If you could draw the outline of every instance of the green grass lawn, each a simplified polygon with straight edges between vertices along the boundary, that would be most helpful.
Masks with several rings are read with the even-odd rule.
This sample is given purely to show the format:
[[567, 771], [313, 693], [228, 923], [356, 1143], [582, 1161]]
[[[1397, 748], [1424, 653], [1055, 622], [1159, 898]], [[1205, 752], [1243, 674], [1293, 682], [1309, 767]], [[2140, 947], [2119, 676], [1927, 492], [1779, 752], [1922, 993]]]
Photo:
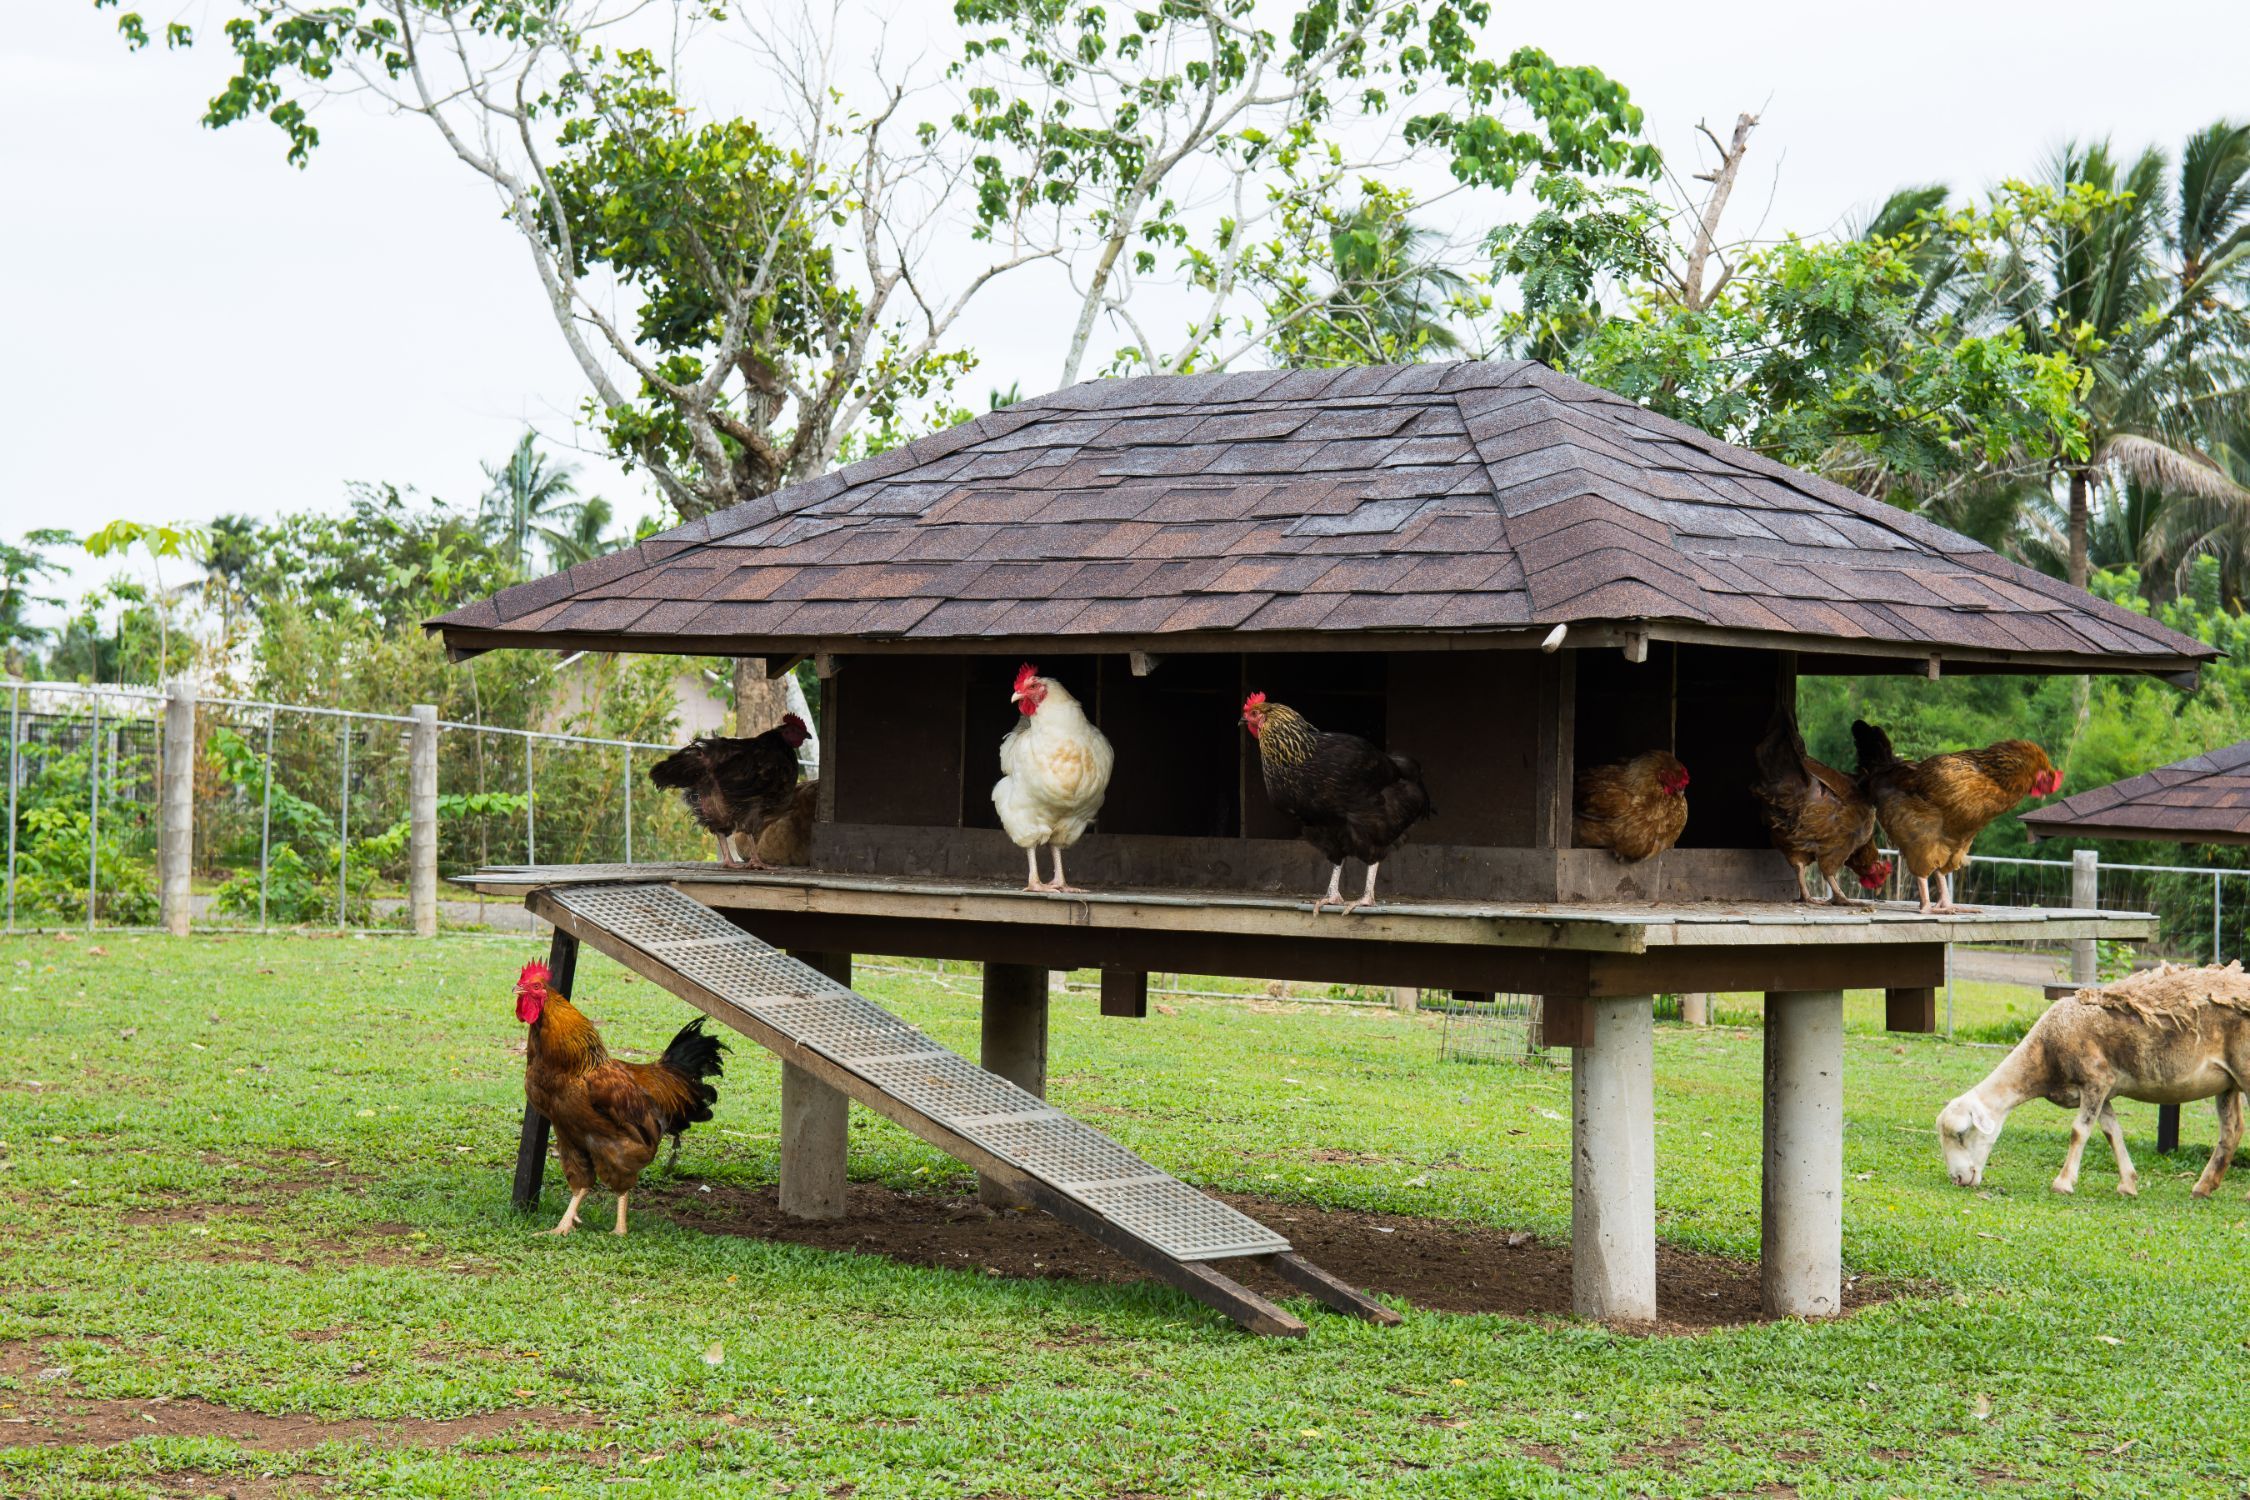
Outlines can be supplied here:
[[[2250, 1174], [2197, 1204], [2190, 1156], [2154, 1158], [2151, 1109], [2126, 1108], [2145, 1177], [2139, 1201], [2120, 1200], [2098, 1148], [2074, 1200], [2046, 1191], [2066, 1139], [2063, 1111], [2027, 1105], [1999, 1146], [1984, 1194], [1953, 1189], [1940, 1172], [1930, 1120], [1998, 1051], [1878, 1035], [1859, 996], [1847, 1056], [1847, 1270], [1929, 1286], [1831, 1325], [1778, 1324], [1653, 1339], [1574, 1324], [1415, 1312], [1389, 1330], [1309, 1309], [1309, 1340], [1259, 1341], [1162, 1287], [997, 1279], [698, 1231], [645, 1214], [631, 1237], [537, 1235], [561, 1203], [554, 1175], [536, 1227], [506, 1204], [522, 1087], [510, 984], [532, 941], [106, 937], [0, 942], [0, 1495], [551, 1494], [1046, 1497], [1644, 1494], [1956, 1495], [1994, 1486], [2040, 1495], [2241, 1495], [2250, 1465], [2243, 1282], [2250, 1273]], [[1568, 1236], [1567, 1072], [1440, 1062], [1439, 1020], [1368, 1008], [1183, 1000], [1145, 1022], [1105, 1021], [1080, 995], [1056, 1001], [1050, 1091], [1156, 1162], [1206, 1186]], [[1748, 1258], [1757, 1253], [1759, 1035], [1663, 1026], [1658, 1033], [1658, 1231], [1674, 1244]], [[773, 1177], [778, 1069], [746, 1041], [733, 1054], [717, 1119], [688, 1137], [689, 1180], [752, 1187]], [[618, 1048], [658, 1046], [689, 1012], [590, 953], [577, 992]], [[976, 983], [962, 973], [865, 976], [866, 991], [973, 1055]], [[951, 1160], [855, 1110], [852, 1173], [907, 1188], [967, 1182]], [[17, 1445], [44, 1413], [75, 1401], [154, 1434], [104, 1446]], [[2207, 1152], [2211, 1122], [2194, 1110], [2187, 1136]]]

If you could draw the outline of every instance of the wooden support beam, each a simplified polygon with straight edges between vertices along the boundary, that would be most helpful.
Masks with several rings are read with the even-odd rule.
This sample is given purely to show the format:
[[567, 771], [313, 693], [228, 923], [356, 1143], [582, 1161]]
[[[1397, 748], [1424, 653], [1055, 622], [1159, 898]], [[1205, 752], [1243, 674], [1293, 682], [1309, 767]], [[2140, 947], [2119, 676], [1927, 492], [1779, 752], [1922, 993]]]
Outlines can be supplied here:
[[1580, 997], [1550, 994], [1543, 997], [1540, 1005], [1541, 1021], [1541, 1044], [1546, 1047], [1583, 1047], [1591, 1045], [1593, 1040], [1591, 1016], [1587, 1001]]
[[1135, 677], [1148, 677], [1161, 663], [1163, 657], [1144, 651], [1133, 651], [1128, 653], [1128, 657], [1131, 674]]
[[[519, 1147], [512, 1192], [512, 1204], [519, 1212], [535, 1210], [541, 1193], [550, 1134], [550, 1122], [527, 1102], [519, 1129]], [[551, 988], [567, 999], [573, 991], [579, 939], [558, 926], [553, 932], [548, 963]]]
[[1383, 1326], [1394, 1326], [1403, 1321], [1398, 1313], [1292, 1251], [1261, 1258], [1264, 1264], [1277, 1275], [1332, 1309]]
[[[786, 1215], [802, 1219], [835, 1219], [845, 1216], [848, 1163], [848, 1096], [811, 1072], [785, 1059], [783, 1063], [779, 1165], [779, 1206]], [[832, 952], [795, 952], [791, 955], [844, 986], [851, 983], [852, 955]]]
[[1148, 974], [1144, 971], [1105, 967], [1100, 970], [1100, 1014], [1106, 1017], [1142, 1019], [1148, 1015]]
[[823, 651], [817, 651], [812, 655], [816, 676], [824, 682], [836, 677], [840, 669], [840, 662], [834, 653]]
[[1938, 990], [1935, 985], [1889, 987], [1885, 992], [1885, 1029], [1894, 1032], [1932, 1034], [1938, 1031], [1937, 1008]]
[[1473, 1004], [1491, 1004], [1495, 998], [1492, 991], [1464, 990], [1457, 989], [1451, 992], [1455, 1002]]
[[777, 656], [770, 656], [763, 658], [767, 680], [777, 680], [790, 674], [800, 664], [808, 659], [810, 653], [798, 653], [787, 657]]
[[[1049, 970], [1034, 966], [986, 963], [983, 974], [982, 1015], [979, 1062], [985, 1070], [1005, 1078], [1034, 1095], [1044, 1099], [1049, 1035]], [[1030, 1200], [1007, 1181], [980, 1175], [978, 1198], [990, 1207], [1021, 1210], [1032, 1207]]]

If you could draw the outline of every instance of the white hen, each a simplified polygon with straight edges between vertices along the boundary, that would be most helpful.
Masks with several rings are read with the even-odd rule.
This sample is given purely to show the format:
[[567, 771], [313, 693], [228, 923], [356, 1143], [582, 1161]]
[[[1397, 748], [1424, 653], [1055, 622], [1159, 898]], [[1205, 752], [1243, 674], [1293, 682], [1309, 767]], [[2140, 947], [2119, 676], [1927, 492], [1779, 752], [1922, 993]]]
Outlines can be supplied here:
[[[1016, 676], [1012, 698], [1023, 718], [1005, 737], [1000, 748], [1001, 777], [991, 794], [1003, 828], [1015, 843], [1026, 849], [1029, 868], [1026, 890], [1067, 891], [1078, 889], [1065, 884], [1062, 851], [1084, 835], [1103, 803], [1114, 762], [1113, 748], [1100, 730], [1089, 721], [1081, 705], [1059, 682], [1038, 676], [1033, 665], [1025, 664]], [[1050, 883], [1039, 880], [1038, 848], [1049, 844], [1054, 850], [1054, 878]]]

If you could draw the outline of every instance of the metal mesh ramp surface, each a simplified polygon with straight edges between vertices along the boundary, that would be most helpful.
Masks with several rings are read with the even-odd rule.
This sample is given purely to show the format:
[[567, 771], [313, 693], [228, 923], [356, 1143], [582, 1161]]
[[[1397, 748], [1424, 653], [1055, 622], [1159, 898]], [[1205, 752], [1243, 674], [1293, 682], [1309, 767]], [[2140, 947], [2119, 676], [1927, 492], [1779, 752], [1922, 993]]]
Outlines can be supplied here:
[[980, 1068], [886, 1010], [746, 931], [667, 884], [612, 884], [553, 888], [544, 897], [591, 929], [638, 950], [659, 965], [950, 1132], [1041, 1180], [1118, 1229], [1179, 1262], [1285, 1254], [1290, 1243], [1274, 1231], [1151, 1165], [1113, 1140], [1007, 1080]]

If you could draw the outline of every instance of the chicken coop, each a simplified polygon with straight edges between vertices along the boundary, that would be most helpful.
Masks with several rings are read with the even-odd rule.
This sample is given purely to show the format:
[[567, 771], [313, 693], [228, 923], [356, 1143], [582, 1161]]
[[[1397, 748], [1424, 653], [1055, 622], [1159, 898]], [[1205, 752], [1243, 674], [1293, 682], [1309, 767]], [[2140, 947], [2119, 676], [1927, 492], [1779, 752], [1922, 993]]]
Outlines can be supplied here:
[[[2188, 685], [2209, 649], [1876, 500], [1725, 444], [1531, 362], [1469, 363], [1099, 380], [1022, 403], [477, 603], [433, 622], [456, 657], [504, 647], [759, 657], [773, 675], [810, 658], [821, 680], [822, 773], [808, 866], [761, 874], [695, 866], [494, 868], [470, 883], [517, 895], [621, 878], [669, 883], [774, 946], [845, 966], [854, 952], [971, 959], [987, 965], [986, 1063], [1037, 1092], [1044, 1073], [1044, 971], [1099, 968], [1104, 1013], [1141, 1017], [1152, 970], [1540, 996], [1547, 1044], [1573, 1046], [1576, 1304], [1588, 1316], [1642, 1319], [1655, 1313], [1651, 996], [1685, 990], [1768, 994], [1765, 1291], [1774, 1312], [1834, 1313], [1840, 1286], [1842, 989], [1886, 988], [1894, 1026], [1930, 1030], [1948, 941], [2147, 935], [2143, 918], [2015, 909], [1956, 916], [1803, 906], [1751, 793], [1757, 740], [1804, 673], [2152, 673]], [[1436, 811], [1383, 866], [1377, 907], [1348, 916], [1312, 912], [1328, 866], [1268, 801], [1239, 707], [1251, 691], [1420, 761]], [[1068, 688], [1115, 747], [1115, 770], [1095, 829], [1069, 851], [1074, 894], [1031, 893], [990, 799], [1016, 671], [1026, 661]], [[1690, 818], [1676, 848], [1635, 864], [1572, 843], [1572, 785], [1579, 769], [1665, 748], [1691, 769]]]

